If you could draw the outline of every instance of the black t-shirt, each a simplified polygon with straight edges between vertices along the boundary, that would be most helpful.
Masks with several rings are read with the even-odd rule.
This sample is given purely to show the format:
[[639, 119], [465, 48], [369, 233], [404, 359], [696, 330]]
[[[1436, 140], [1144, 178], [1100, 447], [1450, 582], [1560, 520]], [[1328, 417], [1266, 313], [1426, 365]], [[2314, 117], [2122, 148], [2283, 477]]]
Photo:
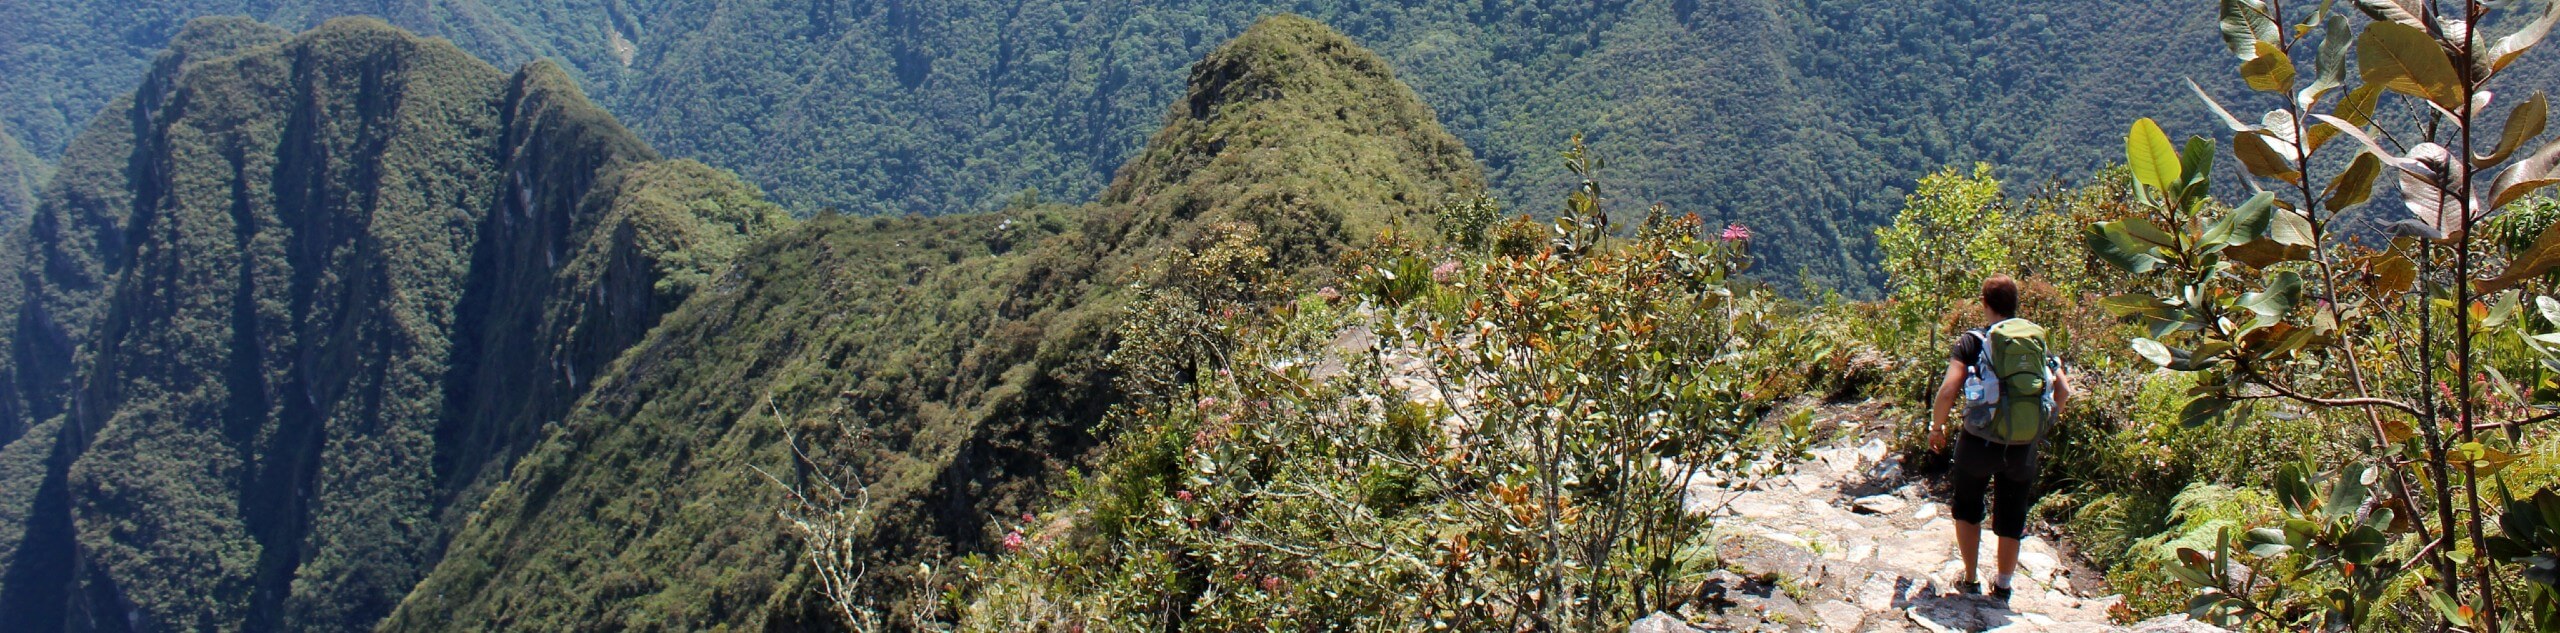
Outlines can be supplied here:
[[1977, 335], [1975, 331], [1968, 331], [1960, 336], [1950, 356], [1951, 360], [1968, 367], [1974, 366], [1983, 350], [1984, 342], [1983, 337]]

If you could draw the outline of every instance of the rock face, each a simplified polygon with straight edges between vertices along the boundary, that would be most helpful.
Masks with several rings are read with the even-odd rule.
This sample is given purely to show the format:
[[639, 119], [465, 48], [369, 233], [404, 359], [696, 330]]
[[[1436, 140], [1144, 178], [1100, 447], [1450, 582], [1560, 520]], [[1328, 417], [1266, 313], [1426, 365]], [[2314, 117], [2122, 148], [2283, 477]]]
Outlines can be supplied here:
[[[510, 76], [443, 41], [422, 39], [371, 20], [337, 20], [297, 37], [246, 20], [206, 20], [188, 28], [143, 86], [77, 140], [35, 215], [7, 238], [23, 248], [0, 302], [14, 302], [7, 400], [0, 433], [0, 476], [12, 479], [0, 509], [16, 536], [0, 586], [0, 630], [353, 630], [376, 623], [439, 557], [456, 509], [476, 506], [478, 484], [531, 443], [522, 428], [562, 414], [576, 388], [699, 284], [700, 268], [721, 266], [741, 242], [789, 220], [741, 184], [703, 168], [666, 162], [586, 101], [557, 68], [538, 63]], [[516, 392], [507, 409], [473, 406], [473, 393]]]

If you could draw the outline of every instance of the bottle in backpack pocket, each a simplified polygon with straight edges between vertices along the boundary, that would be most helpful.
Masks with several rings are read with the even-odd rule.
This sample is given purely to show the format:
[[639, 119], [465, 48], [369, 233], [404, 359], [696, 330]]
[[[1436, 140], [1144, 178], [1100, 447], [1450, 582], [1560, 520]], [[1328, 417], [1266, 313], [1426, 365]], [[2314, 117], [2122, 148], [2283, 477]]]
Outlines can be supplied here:
[[2053, 421], [2054, 402], [2051, 387], [2053, 359], [2049, 356], [2045, 329], [2027, 320], [2012, 318], [1968, 334], [1978, 338], [1982, 346], [1966, 382], [1965, 431], [1999, 445], [2036, 444]]

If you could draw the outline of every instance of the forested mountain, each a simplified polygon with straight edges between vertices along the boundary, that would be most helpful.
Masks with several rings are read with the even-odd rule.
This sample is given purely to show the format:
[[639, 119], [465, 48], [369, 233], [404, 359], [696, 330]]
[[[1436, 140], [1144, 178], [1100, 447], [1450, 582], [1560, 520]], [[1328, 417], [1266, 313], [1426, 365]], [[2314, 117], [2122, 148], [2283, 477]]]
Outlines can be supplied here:
[[0, 129], [0, 218], [13, 223], [19, 217], [31, 212], [35, 205], [36, 195], [50, 171], [50, 166], [27, 151], [15, 138]]
[[[561, 58], [591, 94], [661, 150], [736, 170], [796, 210], [834, 208], [857, 214], [938, 214], [993, 209], [1026, 190], [1069, 201], [1095, 194], [1183, 93], [1180, 69], [1260, 16], [1292, 10], [1329, 23], [1378, 50], [1486, 163], [1490, 185], [1506, 201], [1540, 201], [1570, 182], [1551, 155], [1572, 132], [1587, 132], [1619, 186], [1613, 208], [1628, 216], [1652, 201], [1754, 226], [1770, 237], [1761, 274], [1784, 277], [1802, 270], [1853, 289], [1874, 287], [1869, 238], [1919, 176], [1946, 165], [1993, 161], [2017, 181], [2073, 176], [2122, 157], [2108, 142], [2125, 120], [2154, 115], [2182, 134], [2219, 129], [2176, 79], [2191, 75], [2225, 97], [2246, 92], [2223, 72], [2209, 2], [1922, 0], [1495, 0], [1468, 3], [1191, 0], [1151, 3], [1093, 3], [1040, 0], [574, 0], [381, 3], [356, 0], [115, 2], [78, 0], [0, 4], [0, 74], [29, 78], [0, 87], [0, 117], [41, 156], [54, 156], [78, 122], [141, 69], [149, 51], [187, 15], [245, 13], [296, 29], [336, 14], [376, 14], [505, 65], [539, 56]], [[2550, 65], [2530, 60], [2524, 74], [2554, 84]]]
[[245, 19], [192, 21], [155, 60], [142, 82], [73, 140], [34, 215], [11, 228], [1, 301], [10, 311], [0, 475], [1, 534], [0, 627], [9, 630], [352, 630], [380, 620], [437, 559], [450, 529], [600, 368], [721, 269], [752, 239], [791, 222], [752, 188], [700, 163], [665, 160], [590, 103], [554, 64], [533, 63], [511, 76], [444, 41], [417, 37], [371, 19], [333, 20], [301, 36]]
[[751, 249], [735, 272], [678, 310], [619, 361], [468, 524], [445, 558], [386, 625], [386, 630], [791, 629], [827, 617], [777, 509], [785, 492], [758, 469], [798, 487], [818, 473], [861, 472], [877, 530], [849, 535], [882, 578], [933, 581], [913, 563], [984, 550], [989, 518], [1031, 512], [1097, 437], [1097, 424], [1126, 388], [1113, 369], [1133, 282], [1180, 283], [1187, 259], [1221, 247], [1264, 254], [1255, 267], [1305, 284], [1325, 280], [1346, 249], [1391, 224], [1424, 225], [1439, 202], [1481, 192], [1481, 174], [1470, 156], [1378, 57], [1314, 21], [1282, 16], [1263, 21], [1198, 63], [1165, 125], [1095, 202], [1082, 206], [1018, 205], [996, 213], [898, 219], [824, 216]]

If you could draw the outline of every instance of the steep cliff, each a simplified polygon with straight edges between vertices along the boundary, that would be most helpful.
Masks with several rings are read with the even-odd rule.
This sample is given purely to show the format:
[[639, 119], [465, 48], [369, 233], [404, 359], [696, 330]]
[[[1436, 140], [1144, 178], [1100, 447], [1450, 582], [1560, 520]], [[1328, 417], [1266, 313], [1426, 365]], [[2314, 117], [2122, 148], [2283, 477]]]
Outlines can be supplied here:
[[[13, 361], [17, 427], [38, 429], [0, 453], [0, 476], [24, 476], [26, 455], [47, 454], [33, 497], [24, 506], [20, 541], [0, 586], [0, 618], [29, 630], [344, 630], [371, 626], [435, 563], [457, 512], [476, 503], [478, 482], [531, 442], [527, 429], [563, 414], [578, 386], [738, 250], [735, 244], [789, 222], [751, 189], [698, 164], [666, 162], [583, 98], [557, 67], [536, 63], [510, 76], [441, 40], [418, 38], [377, 21], [342, 19], [296, 37], [242, 20], [194, 24], [142, 87], [79, 139], [23, 239], [38, 254], [19, 266]], [[487, 405], [486, 393], [521, 393], [502, 408]]]

